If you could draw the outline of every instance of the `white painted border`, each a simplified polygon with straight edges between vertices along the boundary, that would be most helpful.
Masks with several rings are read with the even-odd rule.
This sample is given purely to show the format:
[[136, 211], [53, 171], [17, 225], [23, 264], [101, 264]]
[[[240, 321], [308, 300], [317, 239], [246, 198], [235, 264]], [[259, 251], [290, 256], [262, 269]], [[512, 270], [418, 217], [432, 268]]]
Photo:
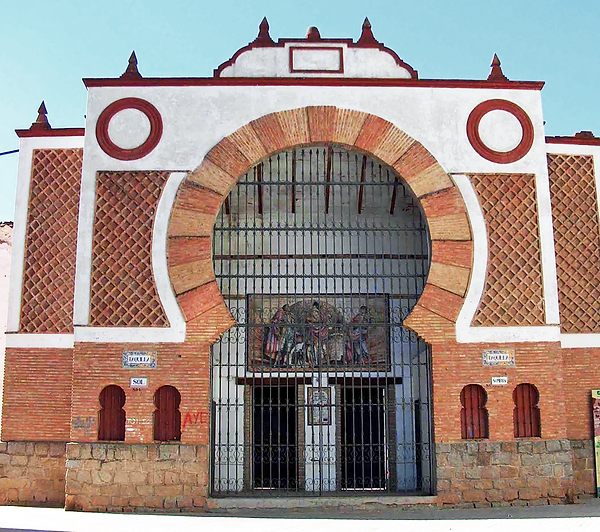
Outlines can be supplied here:
[[591, 348], [600, 347], [600, 334], [596, 333], [570, 334], [563, 333], [560, 337], [561, 347], [566, 348]]
[[487, 230], [483, 213], [477, 196], [468, 176], [461, 174], [454, 174], [452, 177], [464, 199], [473, 232], [473, 264], [468, 292], [456, 323], [456, 334], [457, 342], [462, 343], [492, 342], [499, 343], [532, 342], [546, 342], [559, 341], [560, 331], [558, 326], [497, 327], [470, 327], [484, 290], [485, 285], [488, 255], [488, 243]]
[[[186, 323], [171, 285], [167, 262], [167, 239], [169, 220], [179, 186], [188, 174], [184, 172], [172, 172], [166, 182], [157, 206], [153, 230], [152, 251], [152, 268], [158, 294], [170, 324], [170, 327], [99, 327], [75, 326], [75, 341], [80, 342], [134, 343], [149, 342], [169, 342], [180, 343], [185, 341]], [[89, 310], [89, 296], [85, 308]], [[89, 261], [91, 273], [91, 248]], [[87, 314], [84, 321], [89, 322], [89, 318]]]
[[535, 177], [538, 212], [538, 227], [539, 231], [542, 277], [543, 285], [545, 316], [546, 324], [553, 325], [558, 325], [560, 321], [558, 294], [558, 285], [555, 255], [550, 186], [547, 163], [541, 172], [536, 173]]
[[83, 148], [84, 142], [84, 136], [71, 136], [69, 137], [25, 137], [20, 139], [19, 160], [18, 167], [13, 236], [10, 282], [8, 299], [7, 332], [18, 332], [20, 325], [20, 320], [23, 274], [29, 198], [31, 178], [33, 149], [62, 149]]
[[473, 342], [471, 330], [471, 324], [484, 291], [487, 267], [488, 247], [487, 230], [483, 213], [475, 191], [468, 176], [461, 174], [451, 175], [464, 200], [473, 235], [473, 262], [470, 281], [467, 293], [456, 323], [456, 334], [457, 342], [462, 343]]
[[73, 348], [74, 344], [74, 334], [28, 334], [23, 333], [19, 334], [6, 334], [6, 348], [29, 348], [52, 349], [66, 349]]

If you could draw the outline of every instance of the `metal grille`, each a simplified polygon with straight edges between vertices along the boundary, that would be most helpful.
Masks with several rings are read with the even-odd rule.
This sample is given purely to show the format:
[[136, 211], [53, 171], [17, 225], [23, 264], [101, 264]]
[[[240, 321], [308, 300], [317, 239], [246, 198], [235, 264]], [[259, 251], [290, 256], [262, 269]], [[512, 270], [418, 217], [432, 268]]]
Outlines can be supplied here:
[[371, 491], [432, 493], [433, 481], [429, 346], [402, 325], [423, 291], [430, 264], [430, 245], [427, 227], [416, 198], [394, 170], [367, 156], [330, 145], [284, 151], [263, 161], [242, 176], [224, 204], [215, 224], [213, 254], [216, 277], [223, 295], [237, 323], [212, 349], [212, 491], [214, 495], [254, 494], [279, 496], [283, 494], [310, 495]]

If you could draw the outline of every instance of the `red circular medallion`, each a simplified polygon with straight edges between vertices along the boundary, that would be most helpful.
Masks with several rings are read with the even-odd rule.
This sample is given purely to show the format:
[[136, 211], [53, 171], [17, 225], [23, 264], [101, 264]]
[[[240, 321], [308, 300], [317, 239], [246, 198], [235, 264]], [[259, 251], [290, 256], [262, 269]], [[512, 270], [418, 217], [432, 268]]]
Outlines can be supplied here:
[[[525, 111], [520, 107], [514, 103], [506, 100], [498, 99], [484, 101], [476, 106], [471, 113], [467, 122], [467, 136], [472, 146], [478, 154], [488, 160], [496, 163], [505, 164], [511, 163], [519, 160], [525, 156], [532, 147], [534, 136], [534, 129], [531, 120]], [[488, 147], [483, 141], [479, 133], [479, 126], [482, 119], [488, 112], [498, 110], [505, 111], [513, 115], [519, 122], [522, 129], [522, 137], [520, 142], [514, 149], [504, 152], [494, 150]]]
[[[157, 145], [162, 135], [163, 127], [162, 119], [160, 113], [152, 104], [145, 100], [131, 97], [121, 99], [112, 103], [102, 111], [98, 119], [96, 129], [96, 135], [98, 143], [104, 152], [115, 159], [124, 160], [134, 160], [139, 159], [149, 154]], [[130, 149], [122, 148], [115, 144], [110, 138], [108, 131], [110, 120], [119, 112], [126, 109], [135, 109], [141, 111], [148, 119], [150, 123], [150, 132], [147, 139], [139, 146]]]

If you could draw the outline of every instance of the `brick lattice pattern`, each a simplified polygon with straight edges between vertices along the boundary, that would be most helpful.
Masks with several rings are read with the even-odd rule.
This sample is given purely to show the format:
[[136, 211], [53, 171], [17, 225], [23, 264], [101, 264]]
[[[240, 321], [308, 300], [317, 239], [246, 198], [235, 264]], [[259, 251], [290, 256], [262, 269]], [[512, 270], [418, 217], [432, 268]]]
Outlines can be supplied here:
[[45, 150], [34, 150], [33, 155], [25, 254], [20, 331], [27, 333], [73, 333], [73, 306], [79, 195], [83, 149], [49, 149]]
[[531, 174], [471, 174], [470, 178], [479, 198], [487, 227], [489, 246], [489, 258], [486, 284], [482, 300], [473, 320], [473, 326], [512, 326], [545, 325], [543, 299], [543, 289], [536, 195], [535, 190], [535, 176]]
[[96, 210], [93, 241], [90, 324], [94, 326], [134, 326], [145, 327], [169, 325], [156, 290], [151, 264], [152, 232], [154, 216], [163, 187], [168, 177], [168, 172], [99, 172], [97, 182]]
[[561, 155], [549, 154], [548, 158], [557, 266], [561, 330], [566, 333], [588, 333], [600, 331], [600, 286], [598, 282], [600, 275], [600, 240], [593, 160], [592, 156], [578, 155]]

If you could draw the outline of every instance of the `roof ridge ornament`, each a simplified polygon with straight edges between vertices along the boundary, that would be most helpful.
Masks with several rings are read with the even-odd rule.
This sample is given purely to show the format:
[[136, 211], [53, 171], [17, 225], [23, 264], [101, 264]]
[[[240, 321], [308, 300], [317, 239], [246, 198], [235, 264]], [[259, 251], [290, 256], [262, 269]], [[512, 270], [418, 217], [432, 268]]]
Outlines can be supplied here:
[[52, 129], [47, 117], [47, 111], [44, 100], [38, 108], [38, 116], [35, 122], [31, 124], [30, 130], [47, 130]]
[[363, 47], [378, 47], [381, 43], [375, 39], [372, 30], [371, 24], [368, 18], [369, 17], [365, 17], [362, 27], [361, 35], [356, 44]]
[[120, 77], [120, 79], [141, 79], [142, 75], [139, 72], [138, 67], [138, 63], [135, 51], [132, 51], [128, 61], [128, 65], [124, 73]]
[[267, 18], [264, 16], [259, 26], [259, 32], [256, 38], [252, 43], [261, 46], [268, 46], [276, 44], [271, 37], [269, 31], [269, 24]]
[[503, 73], [501, 66], [501, 63], [496, 53], [495, 54], [492, 62], [490, 66], [492, 69], [486, 81], [496, 82], [509, 81], [507, 77]]
[[313, 42], [322, 40], [320, 33], [317, 27], [316, 26], [312, 26], [308, 28], [308, 29], [306, 37], [307, 40]]

